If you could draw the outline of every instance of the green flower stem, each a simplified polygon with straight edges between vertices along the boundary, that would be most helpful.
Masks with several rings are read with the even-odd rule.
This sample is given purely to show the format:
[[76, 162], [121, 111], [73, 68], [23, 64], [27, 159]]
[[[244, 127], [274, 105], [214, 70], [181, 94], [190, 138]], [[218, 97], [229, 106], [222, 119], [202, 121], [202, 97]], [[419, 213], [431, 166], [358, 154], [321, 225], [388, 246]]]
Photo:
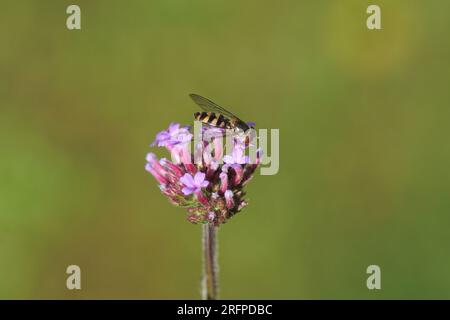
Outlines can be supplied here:
[[203, 267], [202, 290], [202, 296], [203, 300], [214, 300], [218, 299], [218, 276], [217, 253], [217, 241], [216, 237], [218, 228], [212, 224], [203, 224]]

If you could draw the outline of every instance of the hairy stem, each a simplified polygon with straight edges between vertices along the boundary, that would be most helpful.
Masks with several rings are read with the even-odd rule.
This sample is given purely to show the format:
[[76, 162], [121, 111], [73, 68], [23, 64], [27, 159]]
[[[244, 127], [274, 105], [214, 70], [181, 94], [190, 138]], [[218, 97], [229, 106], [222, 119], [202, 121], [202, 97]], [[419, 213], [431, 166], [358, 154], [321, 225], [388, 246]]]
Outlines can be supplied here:
[[202, 296], [203, 300], [214, 300], [218, 299], [218, 276], [217, 253], [217, 243], [216, 241], [217, 227], [212, 224], [204, 224], [203, 227], [203, 267], [202, 290]]

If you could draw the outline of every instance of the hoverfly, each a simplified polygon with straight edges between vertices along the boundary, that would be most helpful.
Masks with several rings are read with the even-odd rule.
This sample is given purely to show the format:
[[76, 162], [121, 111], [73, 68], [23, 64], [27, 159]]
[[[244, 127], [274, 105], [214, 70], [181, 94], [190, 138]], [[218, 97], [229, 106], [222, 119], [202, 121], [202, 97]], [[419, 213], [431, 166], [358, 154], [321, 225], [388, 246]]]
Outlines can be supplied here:
[[203, 111], [194, 113], [195, 120], [200, 121], [207, 125], [223, 129], [231, 130], [238, 134], [247, 132], [252, 127], [227, 110], [208, 99], [196, 94], [191, 94], [189, 95], [192, 99]]

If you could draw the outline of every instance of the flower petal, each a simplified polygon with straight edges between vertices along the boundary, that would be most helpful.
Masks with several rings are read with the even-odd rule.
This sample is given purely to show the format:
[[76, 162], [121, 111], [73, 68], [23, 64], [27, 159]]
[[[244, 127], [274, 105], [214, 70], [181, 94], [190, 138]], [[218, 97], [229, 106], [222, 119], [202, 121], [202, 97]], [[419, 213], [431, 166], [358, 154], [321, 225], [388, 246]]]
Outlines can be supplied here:
[[195, 189], [196, 186], [195, 186], [193, 177], [188, 173], [186, 173], [180, 178], [180, 182], [181, 182], [187, 187], [193, 189]]
[[193, 135], [188, 132], [186, 133], [182, 133], [177, 136], [177, 139], [179, 143], [183, 143], [183, 144], [188, 142], [192, 140]]
[[234, 161], [233, 157], [229, 155], [226, 155], [223, 157], [223, 161], [227, 164], [233, 164], [234, 162]]
[[205, 178], [205, 173], [201, 172], [197, 172], [194, 177], [194, 182], [195, 186], [200, 187], [201, 187], [203, 182], [204, 182]]
[[202, 188], [204, 188], [208, 186], [209, 185], [209, 181], [206, 181], [206, 180], [202, 182], [201, 187]]
[[180, 124], [178, 123], [171, 123], [169, 126], [168, 131], [171, 133], [176, 133], [178, 131]]
[[146, 161], [150, 163], [152, 163], [156, 161], [157, 159], [156, 155], [153, 153], [148, 153], [146, 156]]
[[182, 190], [183, 194], [185, 195], [189, 195], [193, 193], [194, 193], [195, 190], [191, 188], [187, 187], [183, 187]]

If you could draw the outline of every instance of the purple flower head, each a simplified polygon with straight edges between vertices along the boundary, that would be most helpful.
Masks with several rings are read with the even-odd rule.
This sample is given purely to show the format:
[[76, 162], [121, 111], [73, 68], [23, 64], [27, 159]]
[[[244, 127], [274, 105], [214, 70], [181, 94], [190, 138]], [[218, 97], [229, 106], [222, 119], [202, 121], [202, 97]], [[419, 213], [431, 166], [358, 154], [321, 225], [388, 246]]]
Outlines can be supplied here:
[[158, 133], [155, 140], [151, 145], [152, 146], [158, 145], [157, 146], [161, 147], [161, 146], [169, 148], [179, 144], [184, 144], [191, 141], [193, 135], [189, 132], [189, 127], [184, 127], [180, 128], [180, 124], [176, 123], [170, 123], [169, 128]]
[[219, 225], [225, 223], [247, 205], [245, 194], [245, 186], [251, 179], [260, 162], [261, 152], [256, 153], [256, 163], [250, 163], [249, 158], [245, 154], [249, 145], [246, 136], [236, 136], [233, 140], [233, 148], [229, 154], [224, 156], [223, 138], [225, 134], [224, 129], [210, 128], [205, 129], [201, 132], [206, 133], [200, 143], [194, 147], [193, 153], [189, 147], [193, 136], [190, 127], [183, 127], [176, 123], [172, 123], [167, 130], [159, 132], [152, 145], [163, 146], [167, 148], [173, 161], [164, 158], [158, 159], [155, 154], [149, 153], [146, 158], [146, 170], [154, 176], [158, 183], [160, 191], [167, 197], [172, 204], [185, 208], [188, 214], [187, 220], [195, 224], [210, 224]]
[[205, 178], [205, 173], [201, 172], [197, 172], [194, 177], [191, 174], [187, 173], [183, 175], [180, 179], [180, 181], [185, 186], [181, 189], [184, 195], [189, 195], [193, 193], [199, 193], [202, 188], [206, 188], [207, 187], [209, 183]]

